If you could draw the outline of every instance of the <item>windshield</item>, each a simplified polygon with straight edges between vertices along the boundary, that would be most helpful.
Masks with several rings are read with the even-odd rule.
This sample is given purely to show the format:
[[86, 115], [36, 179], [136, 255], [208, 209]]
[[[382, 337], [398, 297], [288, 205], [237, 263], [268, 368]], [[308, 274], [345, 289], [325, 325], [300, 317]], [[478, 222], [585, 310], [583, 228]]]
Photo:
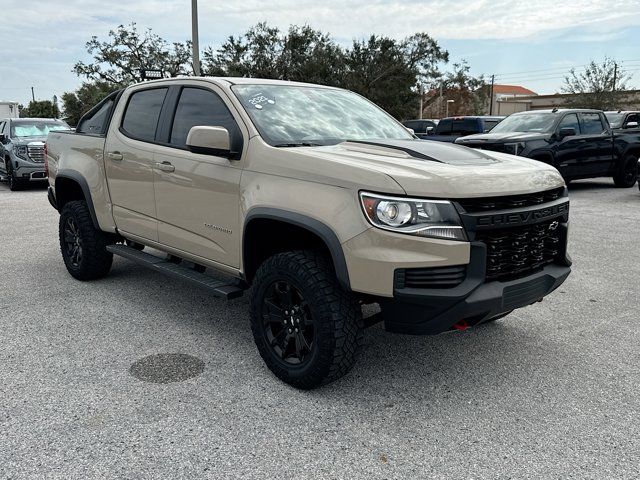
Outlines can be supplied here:
[[514, 114], [501, 121], [491, 131], [491, 133], [528, 132], [548, 132], [552, 130], [557, 114], [546, 112], [538, 112], [536, 113]]
[[354, 93], [342, 90], [315, 87], [280, 85], [238, 85], [231, 87], [266, 142], [275, 146], [330, 145], [347, 140], [392, 139], [410, 139], [414, 138], [405, 128], [377, 106]]
[[11, 138], [20, 137], [45, 137], [51, 131], [70, 130], [70, 126], [62, 122], [33, 121], [35, 122], [27, 122], [13, 123], [11, 127]]
[[610, 112], [605, 112], [605, 115], [608, 120], [609, 123], [612, 128], [619, 128], [621, 125], [624, 117], [624, 113]]

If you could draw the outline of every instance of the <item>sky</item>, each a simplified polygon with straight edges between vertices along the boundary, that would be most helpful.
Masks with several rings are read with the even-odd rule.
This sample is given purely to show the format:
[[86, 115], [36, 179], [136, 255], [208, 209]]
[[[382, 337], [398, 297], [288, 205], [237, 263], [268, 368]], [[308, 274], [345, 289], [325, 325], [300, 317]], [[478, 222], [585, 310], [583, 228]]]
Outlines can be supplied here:
[[[633, 76], [628, 86], [640, 88], [640, 0], [592, 1], [563, 2], [556, 0], [451, 0], [405, 1], [383, 0], [244, 0], [240, 2], [199, 0], [200, 47], [220, 45], [229, 35], [239, 35], [261, 20], [286, 30], [290, 24], [307, 24], [330, 34], [339, 43], [347, 46], [355, 39], [362, 39], [374, 34], [401, 39], [417, 32], [427, 32], [449, 51], [451, 63], [466, 59], [475, 75], [496, 76], [496, 83], [522, 85], [540, 94], [558, 92], [569, 69], [574, 66], [579, 70], [591, 60], [601, 61], [606, 55], [616, 60]], [[0, 99], [28, 103], [33, 85], [36, 99], [50, 99], [78, 87], [81, 81], [71, 70], [76, 61], [91, 61], [84, 44], [94, 35], [106, 40], [109, 29], [136, 21], [140, 29], [150, 28], [168, 41], [189, 40], [191, 31], [190, 0], [64, 0], [0, 0], [0, 43], [3, 47], [0, 59]]]

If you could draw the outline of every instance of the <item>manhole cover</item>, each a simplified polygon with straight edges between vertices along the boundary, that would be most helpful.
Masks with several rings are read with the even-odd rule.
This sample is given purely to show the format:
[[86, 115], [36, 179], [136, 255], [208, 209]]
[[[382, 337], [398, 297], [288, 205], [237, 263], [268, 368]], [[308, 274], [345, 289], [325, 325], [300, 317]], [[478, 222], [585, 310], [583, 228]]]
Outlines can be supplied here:
[[129, 370], [130, 374], [138, 379], [146, 382], [159, 383], [165, 383], [180, 382], [200, 375], [204, 370], [204, 363], [200, 358], [185, 354], [158, 354], [145, 357], [133, 363]]

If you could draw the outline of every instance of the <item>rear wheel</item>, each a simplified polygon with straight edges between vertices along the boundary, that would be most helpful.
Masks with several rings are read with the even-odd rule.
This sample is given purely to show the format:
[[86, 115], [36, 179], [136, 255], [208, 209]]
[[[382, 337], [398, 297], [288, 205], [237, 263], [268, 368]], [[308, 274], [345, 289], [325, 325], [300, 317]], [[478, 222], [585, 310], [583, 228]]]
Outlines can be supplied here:
[[361, 309], [353, 295], [342, 289], [337, 280], [331, 263], [323, 254], [309, 251], [295, 251], [278, 254], [265, 261], [256, 274], [251, 295], [251, 322], [254, 339], [261, 356], [271, 371], [283, 381], [297, 388], [308, 389], [334, 381], [347, 373], [356, 361], [363, 338], [363, 326]]
[[59, 223], [59, 235], [61, 252], [67, 269], [72, 276], [79, 280], [91, 280], [103, 277], [109, 273], [114, 255], [106, 250], [107, 245], [114, 243], [114, 237], [94, 227], [89, 210], [85, 201], [71, 201], [64, 205], [61, 213]]
[[625, 158], [620, 171], [615, 175], [613, 177], [614, 185], [619, 188], [627, 188], [631, 187], [636, 183], [638, 176], [638, 156], [629, 153]]

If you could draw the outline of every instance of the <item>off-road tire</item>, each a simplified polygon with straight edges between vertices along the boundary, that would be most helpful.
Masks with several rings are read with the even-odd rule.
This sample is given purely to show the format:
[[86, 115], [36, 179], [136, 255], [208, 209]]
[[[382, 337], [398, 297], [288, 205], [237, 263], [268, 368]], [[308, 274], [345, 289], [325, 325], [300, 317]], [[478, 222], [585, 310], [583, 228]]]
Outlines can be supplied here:
[[11, 162], [7, 160], [7, 175], [8, 179], [9, 187], [11, 191], [19, 191], [23, 189], [26, 183], [20, 179], [16, 178], [14, 174], [13, 169], [11, 166]]
[[619, 172], [615, 175], [613, 177], [615, 187], [620, 188], [629, 188], [634, 186], [638, 177], [638, 157], [632, 154], [628, 154], [624, 159]]
[[[114, 242], [114, 236], [95, 228], [89, 210], [85, 201], [70, 201], [63, 206], [59, 222], [59, 235], [61, 252], [67, 269], [74, 278], [84, 281], [98, 279], [107, 275], [112, 265], [113, 254], [107, 251], [106, 247]], [[80, 260], [71, 254], [68, 247], [70, 221], [74, 226], [75, 238], [81, 250]]]
[[[342, 288], [339, 284], [330, 260], [322, 252], [308, 251], [292, 251], [274, 255], [265, 261], [259, 268], [253, 281], [250, 298], [251, 327], [258, 350], [269, 369], [281, 380], [299, 389], [310, 389], [336, 380], [345, 375], [353, 366], [359, 354], [363, 341], [363, 325], [361, 308], [353, 295]], [[313, 322], [313, 342], [307, 358], [301, 365], [289, 365], [280, 357], [267, 339], [268, 327], [263, 319], [265, 304], [270, 286], [288, 282], [300, 294]]]

